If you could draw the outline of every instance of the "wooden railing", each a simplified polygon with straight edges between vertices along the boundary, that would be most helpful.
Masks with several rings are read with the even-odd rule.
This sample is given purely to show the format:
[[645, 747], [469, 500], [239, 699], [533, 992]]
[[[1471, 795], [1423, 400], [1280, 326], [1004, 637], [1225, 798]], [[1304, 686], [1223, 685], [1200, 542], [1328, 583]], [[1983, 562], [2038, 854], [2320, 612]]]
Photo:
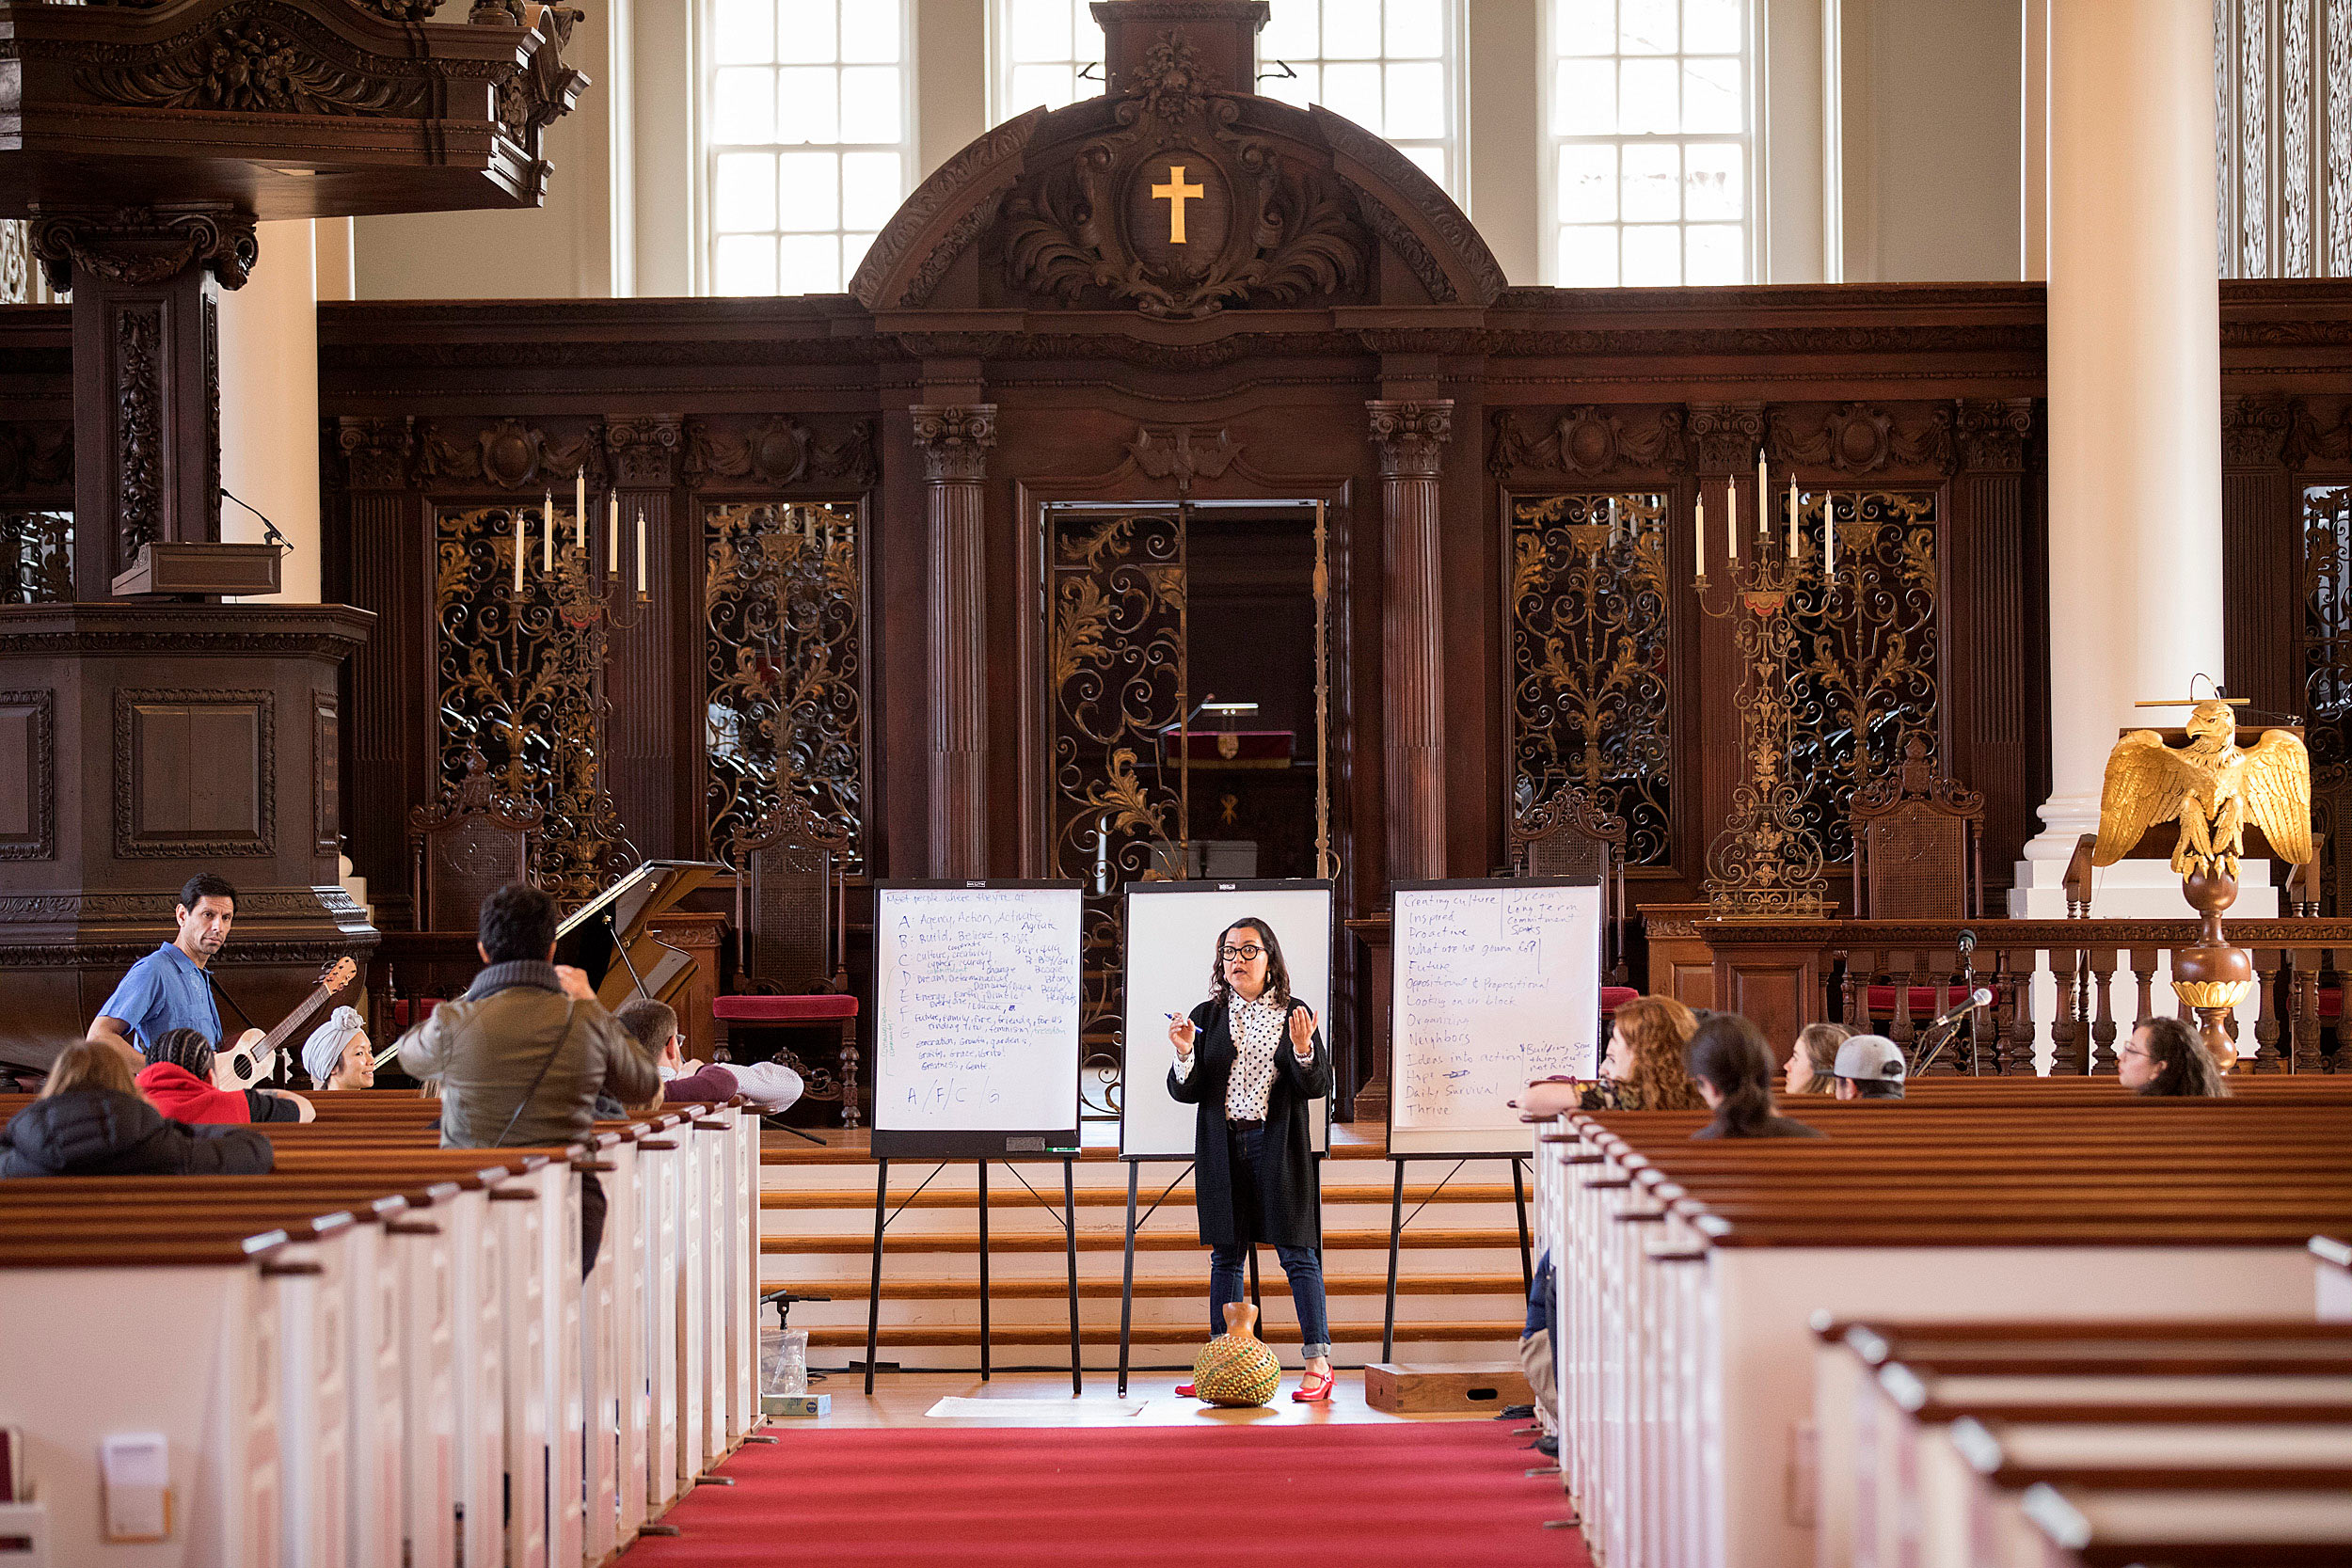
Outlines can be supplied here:
[[[2139, 1019], [2178, 1010], [2164, 981], [2171, 950], [2196, 942], [2194, 920], [2077, 920], [1692, 922], [1689, 928], [1713, 958], [1713, 1006], [1747, 1013], [1779, 1044], [1805, 1023], [1830, 1020], [1883, 1032], [1908, 1051], [1928, 1020], [1963, 1002], [1974, 986], [1992, 989], [1995, 998], [1937, 1058], [1935, 1071], [2030, 1073], [2045, 1031], [2054, 1073], [2112, 1072], [2117, 1040]], [[2321, 991], [2340, 985], [2339, 970], [2352, 952], [2352, 920], [2249, 919], [2226, 922], [2228, 940], [2252, 951], [2257, 988], [2238, 1010], [2241, 1071], [2339, 1071], [2334, 1027], [2322, 1028]]]

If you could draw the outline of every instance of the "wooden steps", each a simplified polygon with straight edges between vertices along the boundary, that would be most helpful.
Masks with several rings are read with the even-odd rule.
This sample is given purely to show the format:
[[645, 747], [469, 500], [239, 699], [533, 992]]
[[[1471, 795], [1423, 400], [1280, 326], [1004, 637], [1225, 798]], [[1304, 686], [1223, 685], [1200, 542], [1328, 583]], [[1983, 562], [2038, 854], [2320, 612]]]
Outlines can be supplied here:
[[[1523, 1295], [1522, 1277], [1513, 1272], [1507, 1275], [1464, 1274], [1417, 1275], [1411, 1282], [1411, 1293], [1510, 1297], [1516, 1304]], [[976, 1301], [978, 1297], [977, 1279], [893, 1278], [885, 1274], [882, 1293], [884, 1301]], [[991, 1278], [991, 1301], [1029, 1300], [1062, 1301], [1067, 1295], [1067, 1279], [1061, 1275]], [[1133, 1288], [1136, 1299], [1199, 1300], [1204, 1291], [1200, 1277], [1137, 1277]], [[1381, 1297], [1387, 1282], [1384, 1275], [1326, 1275], [1327, 1295], [1333, 1297]], [[1081, 1300], [1120, 1300], [1122, 1291], [1120, 1279], [1081, 1277], [1078, 1291]], [[763, 1291], [791, 1288], [796, 1293], [834, 1295], [840, 1286], [769, 1276], [762, 1281]], [[1262, 1290], [1287, 1295], [1279, 1268], [1268, 1277], [1262, 1275]]]
[[[1516, 1346], [1518, 1325], [1489, 1323], [1398, 1323], [1394, 1337], [1399, 1342], [1486, 1345], [1490, 1355], [1498, 1346]], [[946, 1347], [977, 1349], [979, 1339], [977, 1326], [951, 1325], [916, 1327], [883, 1326], [877, 1339], [882, 1349]], [[1028, 1345], [1057, 1350], [1065, 1359], [1070, 1338], [1067, 1324], [993, 1324], [989, 1335], [992, 1349]], [[1131, 1343], [1140, 1346], [1200, 1346], [1207, 1337], [1199, 1324], [1136, 1323], [1130, 1331]], [[866, 1342], [864, 1327], [812, 1327], [809, 1341], [812, 1348], [848, 1349], [862, 1354]], [[1333, 1323], [1333, 1344], [1377, 1347], [1381, 1332], [1376, 1321], [1366, 1328]], [[1118, 1340], [1117, 1323], [1099, 1325], [1082, 1323], [1082, 1340], [1089, 1346]], [[1296, 1325], [1279, 1321], [1265, 1331], [1267, 1342], [1279, 1347], [1296, 1342]]]
[[[843, 1234], [766, 1234], [761, 1237], [760, 1251], [771, 1255], [870, 1255], [873, 1243], [870, 1230]], [[1415, 1227], [1404, 1230], [1402, 1247], [1410, 1250], [1518, 1247], [1516, 1229], [1438, 1229]], [[978, 1253], [978, 1238], [976, 1234], [888, 1235], [884, 1250], [886, 1258], [930, 1253]], [[1060, 1232], [992, 1230], [990, 1254], [1063, 1253], [1066, 1240]], [[1136, 1237], [1136, 1252], [1203, 1252], [1197, 1236], [1188, 1227], [1183, 1230], [1141, 1231]], [[1390, 1233], [1383, 1229], [1329, 1229], [1325, 1232], [1325, 1253], [1377, 1248], [1385, 1254]], [[1108, 1231], [1080, 1229], [1075, 1243], [1079, 1253], [1124, 1253], [1124, 1227]]]

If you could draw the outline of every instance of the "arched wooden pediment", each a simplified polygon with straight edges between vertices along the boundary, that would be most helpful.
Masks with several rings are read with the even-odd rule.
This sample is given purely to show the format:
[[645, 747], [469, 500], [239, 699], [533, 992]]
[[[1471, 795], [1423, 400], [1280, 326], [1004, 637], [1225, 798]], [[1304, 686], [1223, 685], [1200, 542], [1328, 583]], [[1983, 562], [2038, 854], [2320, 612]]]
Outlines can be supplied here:
[[881, 232], [850, 290], [871, 311], [1033, 309], [1124, 310], [1165, 322], [1197, 322], [1236, 311], [1368, 305], [1486, 307], [1506, 286], [1501, 268], [1469, 219], [1424, 171], [1383, 139], [1330, 112], [1221, 89], [1177, 26], [1162, 35], [1125, 90], [1051, 112], [1036, 108], [978, 138], [925, 181]]

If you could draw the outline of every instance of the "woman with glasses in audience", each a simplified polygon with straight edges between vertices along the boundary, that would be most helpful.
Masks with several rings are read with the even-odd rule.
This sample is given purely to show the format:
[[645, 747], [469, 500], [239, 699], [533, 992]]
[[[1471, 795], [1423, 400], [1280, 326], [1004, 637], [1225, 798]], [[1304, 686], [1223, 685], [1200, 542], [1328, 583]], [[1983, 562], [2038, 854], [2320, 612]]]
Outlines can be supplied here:
[[1319, 1190], [1310, 1137], [1311, 1105], [1330, 1091], [1329, 1053], [1309, 1006], [1294, 997], [1279, 942], [1264, 921], [1244, 918], [1221, 932], [1210, 969], [1210, 997], [1184, 1018], [1170, 1015], [1168, 1037], [1175, 1052], [1168, 1087], [1176, 1101], [1196, 1104], [1195, 1185], [1200, 1240], [1211, 1248], [1211, 1335], [1223, 1333], [1223, 1307], [1244, 1298], [1246, 1262], [1255, 1243], [1273, 1244], [1287, 1276], [1300, 1323], [1307, 1374], [1294, 1401], [1327, 1402], [1334, 1386], [1320, 1247]]
[[2231, 1093], [2226, 1078], [2197, 1030], [2178, 1018], [2159, 1017], [2140, 1022], [2117, 1055], [2118, 1079], [2121, 1085], [2145, 1097], [2227, 1097]]

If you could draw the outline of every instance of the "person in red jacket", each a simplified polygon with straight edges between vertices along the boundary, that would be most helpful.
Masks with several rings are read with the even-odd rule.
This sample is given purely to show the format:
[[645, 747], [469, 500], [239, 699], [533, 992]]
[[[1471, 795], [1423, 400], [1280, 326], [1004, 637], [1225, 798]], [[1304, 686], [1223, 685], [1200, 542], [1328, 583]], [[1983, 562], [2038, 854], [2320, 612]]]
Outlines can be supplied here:
[[315, 1109], [304, 1096], [287, 1091], [220, 1089], [210, 1082], [215, 1053], [197, 1029], [177, 1029], [165, 1032], [150, 1048], [150, 1064], [136, 1074], [137, 1089], [167, 1117], [191, 1124], [243, 1124], [260, 1122], [309, 1122], [315, 1118]]

